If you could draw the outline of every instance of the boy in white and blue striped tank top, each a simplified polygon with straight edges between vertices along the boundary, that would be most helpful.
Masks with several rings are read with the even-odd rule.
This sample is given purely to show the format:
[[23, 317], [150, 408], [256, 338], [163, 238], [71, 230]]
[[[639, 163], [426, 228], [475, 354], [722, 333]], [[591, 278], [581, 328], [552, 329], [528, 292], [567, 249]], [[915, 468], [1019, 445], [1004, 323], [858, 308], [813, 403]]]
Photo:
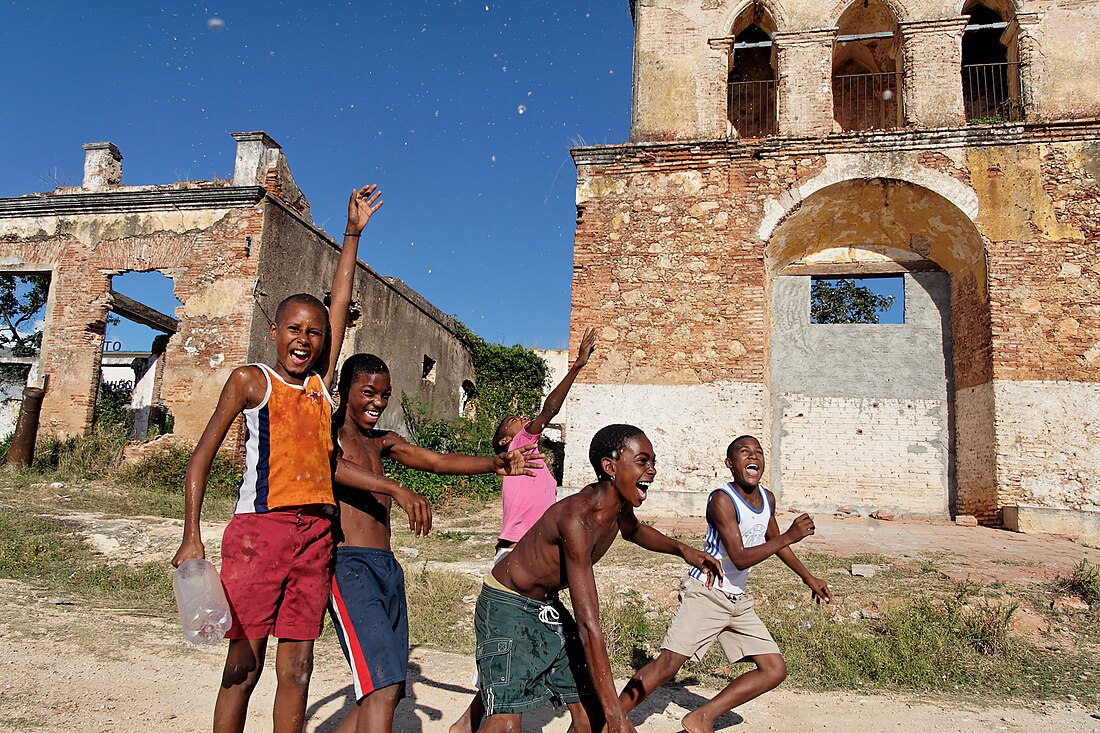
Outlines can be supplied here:
[[717, 717], [779, 685], [786, 677], [786, 667], [780, 650], [753, 609], [754, 599], [745, 589], [751, 567], [775, 554], [810, 587], [813, 600], [832, 602], [828, 585], [811, 574], [793, 553], [789, 546], [814, 533], [812, 517], [802, 513], [786, 532], [780, 533], [774, 514], [774, 495], [759, 483], [764, 471], [764, 453], [757, 438], [741, 435], [728, 446], [725, 463], [734, 480], [712, 492], [708, 500], [705, 550], [722, 564], [723, 577], [709, 588], [693, 568], [684, 579], [680, 595], [680, 607], [669, 625], [659, 656], [635, 674], [619, 696], [625, 711], [631, 710], [658, 687], [671, 680], [688, 659], [701, 659], [716, 639], [732, 663], [751, 659], [757, 667], [739, 676], [712, 699], [683, 718], [683, 728], [694, 733], [711, 733]]

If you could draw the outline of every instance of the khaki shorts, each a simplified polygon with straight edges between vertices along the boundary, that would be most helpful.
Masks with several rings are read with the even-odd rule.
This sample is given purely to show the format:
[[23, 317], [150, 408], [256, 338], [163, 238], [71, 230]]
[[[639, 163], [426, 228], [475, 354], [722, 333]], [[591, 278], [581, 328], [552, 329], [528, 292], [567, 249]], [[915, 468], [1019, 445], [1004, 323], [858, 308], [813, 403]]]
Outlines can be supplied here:
[[681, 585], [679, 607], [669, 626], [661, 648], [699, 661], [717, 638], [730, 662], [737, 662], [750, 657], [767, 654], [780, 654], [780, 650], [765, 626], [753, 609], [754, 599], [747, 593], [734, 598], [715, 589], [709, 589], [701, 582], [687, 575]]

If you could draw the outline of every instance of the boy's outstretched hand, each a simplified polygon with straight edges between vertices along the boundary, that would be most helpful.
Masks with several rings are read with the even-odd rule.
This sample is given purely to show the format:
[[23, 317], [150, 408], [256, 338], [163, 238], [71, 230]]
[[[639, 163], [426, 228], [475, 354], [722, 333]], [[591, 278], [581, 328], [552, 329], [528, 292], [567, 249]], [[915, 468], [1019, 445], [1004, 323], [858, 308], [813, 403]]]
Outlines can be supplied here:
[[814, 601], [819, 604], [823, 601], [826, 603], [831, 603], [831, 593], [826, 583], [818, 578], [811, 576], [805, 581], [811, 590], [811, 596]]
[[534, 470], [545, 466], [545, 457], [540, 453], [537, 444], [531, 444], [496, 456], [495, 461], [499, 464], [496, 470], [497, 475], [516, 476], [521, 475], [532, 476], [536, 475]]
[[718, 560], [708, 553], [698, 550], [686, 545], [682, 556], [687, 563], [705, 573], [707, 577], [705, 584], [708, 588], [712, 587], [716, 580], [721, 580], [723, 576], [721, 565]]
[[578, 356], [573, 365], [578, 368], [584, 367], [595, 348], [596, 337], [597, 333], [595, 328], [589, 327], [585, 332], [580, 345]]
[[371, 217], [384, 203], [380, 198], [381, 193], [375, 184], [370, 184], [352, 192], [348, 206], [348, 219], [345, 234], [357, 235], [365, 228]]
[[415, 536], [427, 536], [432, 526], [432, 515], [431, 504], [421, 496], [402, 486], [403, 491], [395, 491], [392, 495], [393, 499], [408, 515], [410, 529]]

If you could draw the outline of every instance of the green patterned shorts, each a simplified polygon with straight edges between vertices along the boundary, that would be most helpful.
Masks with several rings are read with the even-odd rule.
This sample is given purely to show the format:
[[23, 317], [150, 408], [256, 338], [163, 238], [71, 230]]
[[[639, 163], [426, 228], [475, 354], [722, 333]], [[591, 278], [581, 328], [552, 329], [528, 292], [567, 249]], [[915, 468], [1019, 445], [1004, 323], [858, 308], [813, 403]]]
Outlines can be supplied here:
[[487, 715], [521, 713], [537, 708], [549, 700], [559, 704], [572, 704], [593, 694], [590, 677], [576, 622], [558, 598], [544, 603], [483, 585], [476, 605], [474, 624], [477, 644], [476, 657], [480, 692]]

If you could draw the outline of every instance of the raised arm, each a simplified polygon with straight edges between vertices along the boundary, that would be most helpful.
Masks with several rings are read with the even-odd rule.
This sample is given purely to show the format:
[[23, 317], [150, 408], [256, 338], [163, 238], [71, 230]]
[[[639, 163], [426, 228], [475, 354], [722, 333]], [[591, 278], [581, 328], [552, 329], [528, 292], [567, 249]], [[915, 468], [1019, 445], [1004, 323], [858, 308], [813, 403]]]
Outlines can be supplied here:
[[634, 732], [634, 727], [627, 718], [616, 693], [604, 636], [599, 621], [599, 604], [591, 557], [593, 544], [592, 535], [580, 516], [570, 515], [562, 520], [564, 525], [561, 529], [566, 576], [575, 618], [595, 692], [604, 713], [609, 733]]
[[[715, 491], [708, 504], [707, 515], [708, 522], [716, 528], [732, 564], [741, 571], [757, 564], [813, 533], [814, 527], [812, 519], [805, 513], [796, 518], [789, 529], [783, 533], [779, 533], [773, 513], [769, 522], [769, 529], [766, 533], [766, 540], [763, 544], [748, 548], [744, 548], [733, 501], [724, 491]], [[770, 529], [775, 524], [775, 533]]]
[[370, 184], [352, 192], [348, 205], [348, 217], [344, 232], [342, 247], [330, 294], [329, 313], [329, 327], [330, 335], [328, 357], [323, 376], [326, 386], [330, 386], [334, 378], [336, 366], [344, 339], [353, 289], [357, 255], [361, 233], [374, 213], [383, 205], [376, 185]]
[[372, 472], [350, 461], [340, 458], [336, 460], [335, 481], [346, 487], [389, 495], [408, 514], [410, 529], [416, 536], [426, 536], [432, 527], [432, 512], [430, 502], [401, 484], [380, 474]]
[[[802, 579], [805, 584], [811, 589], [811, 597], [817, 602], [831, 603], [831, 593], [826, 583], [812, 574], [795, 555], [792, 549], [788, 546], [777, 551], [776, 556]], [[779, 528], [774, 513], [775, 502], [774, 497], [769, 490], [770, 505], [773, 509], [766, 533], [766, 538], [770, 539], [780, 535]]]
[[483, 457], [464, 454], [449, 453], [443, 454], [411, 444], [399, 435], [391, 434], [392, 443], [387, 448], [386, 456], [408, 467], [437, 474], [454, 475], [496, 474], [503, 475], [535, 475], [533, 470], [542, 466], [542, 456], [538, 452], [537, 445], [530, 445], [501, 454]]
[[240, 367], [233, 371], [223, 388], [216, 407], [189, 460], [186, 468], [184, 491], [184, 529], [182, 542], [171, 562], [177, 567], [188, 559], [205, 557], [205, 547], [201, 540], [200, 517], [211, 466], [217, 451], [237, 416], [249, 406], [259, 404], [266, 389], [266, 384], [261, 385], [262, 378], [255, 373], [257, 367]]
[[708, 574], [706, 584], [709, 588], [715, 580], [722, 577], [721, 565], [713, 556], [665, 535], [658, 530], [639, 521], [634, 513], [633, 507], [624, 507], [620, 517], [620, 532], [623, 538], [648, 550], [681, 557], [690, 565]]
[[569, 391], [581, 369], [585, 366], [595, 347], [596, 332], [595, 328], [587, 328], [583, 337], [578, 354], [576, 359], [563, 379], [548, 395], [541, 410], [537, 416], [531, 420], [526, 429], [530, 434], [540, 434], [546, 426], [559, 412]]

